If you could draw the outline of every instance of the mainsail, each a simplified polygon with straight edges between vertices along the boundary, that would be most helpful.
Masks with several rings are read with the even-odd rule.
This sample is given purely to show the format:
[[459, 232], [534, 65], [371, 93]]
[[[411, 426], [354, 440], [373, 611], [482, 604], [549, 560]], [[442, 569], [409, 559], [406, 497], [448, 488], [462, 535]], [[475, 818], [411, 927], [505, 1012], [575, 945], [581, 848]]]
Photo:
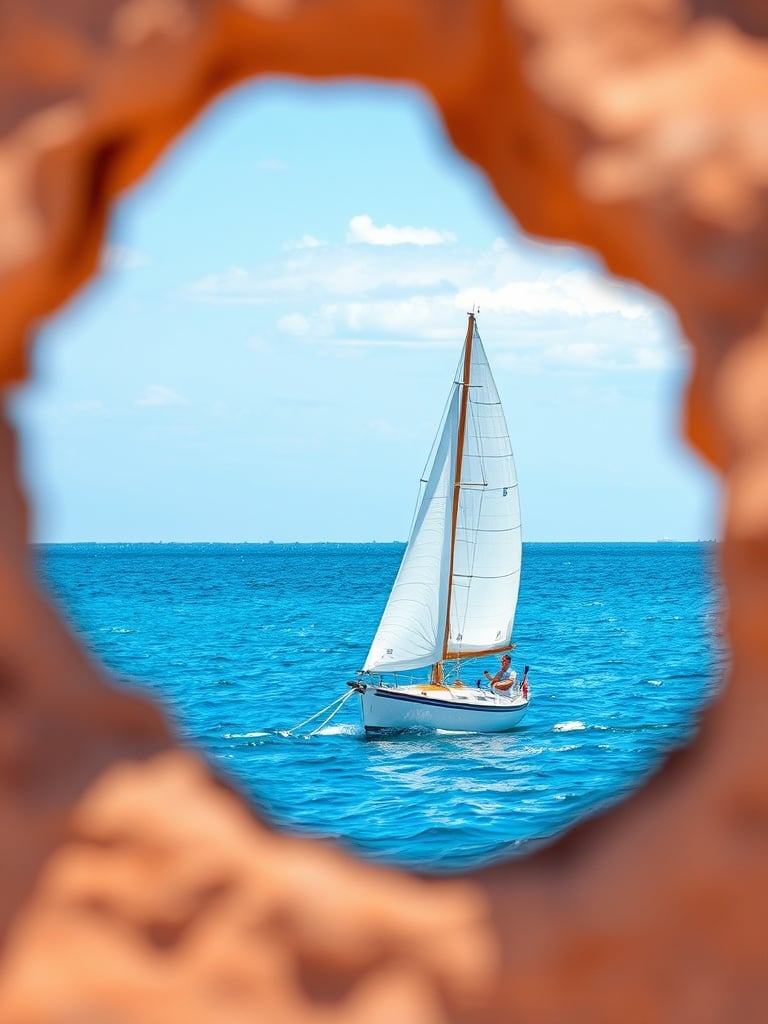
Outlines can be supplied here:
[[509, 649], [519, 587], [522, 549], [519, 497], [513, 455], [502, 407], [474, 317], [470, 314], [465, 344], [405, 554], [363, 669], [370, 672], [395, 672], [415, 669], [452, 659]]

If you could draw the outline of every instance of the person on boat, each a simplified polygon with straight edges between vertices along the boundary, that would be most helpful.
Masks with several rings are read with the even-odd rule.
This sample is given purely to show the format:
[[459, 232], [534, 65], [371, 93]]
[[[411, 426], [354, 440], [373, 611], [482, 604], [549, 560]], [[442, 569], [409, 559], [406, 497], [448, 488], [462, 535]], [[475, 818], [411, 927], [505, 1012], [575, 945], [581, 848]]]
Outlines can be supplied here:
[[501, 669], [492, 677], [486, 669], [483, 673], [488, 680], [493, 691], [503, 694], [508, 694], [516, 682], [516, 672], [511, 669], [511, 658], [509, 654], [504, 654], [501, 658]]

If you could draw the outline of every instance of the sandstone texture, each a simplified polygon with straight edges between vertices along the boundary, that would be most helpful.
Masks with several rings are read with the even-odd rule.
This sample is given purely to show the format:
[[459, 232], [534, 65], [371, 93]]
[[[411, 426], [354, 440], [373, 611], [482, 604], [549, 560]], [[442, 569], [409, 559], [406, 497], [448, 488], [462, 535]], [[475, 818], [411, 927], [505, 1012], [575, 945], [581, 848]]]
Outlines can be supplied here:
[[28, 517], [8, 418], [0, 420], [0, 1017], [3, 1024], [318, 1022], [468, 1022], [738, 1024], [768, 1020], [768, 182], [768, 8], [751, 0], [224, 0], [0, 0], [0, 376], [5, 392], [28, 373], [35, 328], [95, 272], [111, 205], [220, 91], [249, 76], [279, 71], [308, 77], [363, 76], [415, 83], [431, 96], [457, 149], [477, 164], [522, 227], [538, 237], [592, 246], [613, 273], [639, 281], [672, 303], [693, 349], [694, 368], [680, 424], [692, 444], [722, 475], [723, 622], [733, 657], [723, 696], [706, 715], [697, 739], [630, 800], [524, 860], [453, 879], [427, 880], [358, 861], [338, 850], [273, 832], [176, 739], [152, 704], [119, 692], [80, 649], [36, 585], [26, 546]]

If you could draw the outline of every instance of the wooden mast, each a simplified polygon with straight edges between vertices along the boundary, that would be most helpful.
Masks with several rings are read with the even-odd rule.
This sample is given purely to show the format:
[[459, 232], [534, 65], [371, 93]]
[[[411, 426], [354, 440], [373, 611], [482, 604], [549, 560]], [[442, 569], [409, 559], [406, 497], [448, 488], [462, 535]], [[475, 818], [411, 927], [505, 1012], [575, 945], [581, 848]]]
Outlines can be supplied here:
[[[462, 379], [458, 384], [461, 388], [455, 469], [451, 516], [450, 556], [448, 574], [448, 586], [446, 604], [446, 615], [443, 642], [442, 659], [448, 657], [448, 644], [450, 628], [450, 613], [453, 583], [454, 552], [460, 494], [461, 478], [469, 391], [471, 360], [475, 321], [474, 309], [468, 316], [468, 325], [465, 340]], [[431, 682], [436, 683], [443, 683], [443, 666], [441, 661], [432, 667]]]

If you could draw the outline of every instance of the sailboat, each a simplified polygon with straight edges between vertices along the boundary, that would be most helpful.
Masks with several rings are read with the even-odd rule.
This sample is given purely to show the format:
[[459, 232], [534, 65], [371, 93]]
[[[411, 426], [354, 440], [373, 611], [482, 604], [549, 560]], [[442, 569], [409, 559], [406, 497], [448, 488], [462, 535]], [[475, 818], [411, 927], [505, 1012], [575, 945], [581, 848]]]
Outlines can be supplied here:
[[469, 318], [462, 354], [438, 433], [430, 454], [406, 550], [363, 668], [349, 684], [359, 692], [363, 724], [367, 733], [417, 729], [488, 733], [504, 732], [518, 726], [529, 705], [527, 673], [505, 693], [497, 692], [482, 681], [467, 681], [476, 659], [513, 650], [511, 638], [518, 596], [522, 554], [520, 502], [513, 454], [503, 410], [478, 330], [474, 309]]

